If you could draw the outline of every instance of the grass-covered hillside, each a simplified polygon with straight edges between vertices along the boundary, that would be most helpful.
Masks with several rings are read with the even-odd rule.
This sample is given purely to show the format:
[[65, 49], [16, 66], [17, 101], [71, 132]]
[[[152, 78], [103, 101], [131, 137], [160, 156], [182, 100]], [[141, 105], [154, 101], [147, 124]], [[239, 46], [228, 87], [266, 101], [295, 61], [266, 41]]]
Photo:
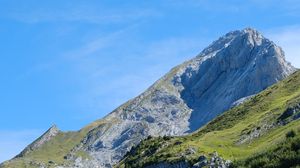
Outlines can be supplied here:
[[[76, 157], [80, 157], [84, 159], [89, 159], [90, 156], [85, 152], [80, 150], [74, 150], [80, 143], [87, 134], [95, 128], [104, 123], [102, 120], [98, 120], [78, 131], [69, 132], [65, 132], [59, 131], [59, 133], [53, 137], [48, 141], [45, 142], [39, 147], [37, 149], [31, 150], [25, 153], [18, 156], [9, 161], [4, 162], [0, 166], [0, 168], [38, 168], [42, 167], [53, 168], [59, 166], [65, 165], [66, 166], [70, 164], [70, 160], [66, 158], [72, 155]], [[44, 136], [41, 136], [38, 140]], [[37, 142], [35, 141], [33, 144]]]
[[199, 160], [199, 156], [205, 156], [209, 159], [212, 153], [216, 152], [224, 159], [233, 161], [232, 166], [239, 167], [281, 167], [290, 161], [294, 163], [292, 166], [300, 165], [299, 162], [300, 137], [298, 131], [300, 127], [300, 89], [300, 70], [286, 79], [268, 88], [241, 105], [231, 109], [216, 118], [193, 134], [181, 137], [160, 137], [156, 138], [150, 137], [142, 142], [128, 153], [117, 167], [143, 167], [160, 163], [178, 163], [185, 160], [191, 166]]
[[246, 159], [238, 161], [233, 162], [231, 166], [232, 168], [247, 167], [266, 168], [283, 167], [281, 168], [299, 167], [300, 163], [300, 135], [299, 130], [292, 130], [286, 134], [286, 138], [280, 143], [264, 152], [256, 154]]

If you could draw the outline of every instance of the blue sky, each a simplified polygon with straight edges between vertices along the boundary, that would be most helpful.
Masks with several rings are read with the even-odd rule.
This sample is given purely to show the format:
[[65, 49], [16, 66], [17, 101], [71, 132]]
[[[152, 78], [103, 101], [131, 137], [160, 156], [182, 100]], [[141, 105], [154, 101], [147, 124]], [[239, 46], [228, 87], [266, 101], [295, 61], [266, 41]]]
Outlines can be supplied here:
[[77, 130], [89, 123], [104, 116], [121, 104], [139, 94], [174, 66], [197, 55], [202, 49], [214, 40], [228, 31], [250, 27], [256, 28], [269, 38], [285, 49], [287, 59], [296, 67], [300, 67], [300, 2], [296, 0], [250, 0], [246, 1], [234, 0], [223, 1], [219, 0], [154, 0], [148, 1], [132, 0], [128, 1], [114, 0], [52, 0], [44, 1], [0, 0], [0, 76], [0, 103], [1, 111], [0, 134], [0, 162], [7, 159], [11, 158], [53, 124], [57, 124], [62, 130]]

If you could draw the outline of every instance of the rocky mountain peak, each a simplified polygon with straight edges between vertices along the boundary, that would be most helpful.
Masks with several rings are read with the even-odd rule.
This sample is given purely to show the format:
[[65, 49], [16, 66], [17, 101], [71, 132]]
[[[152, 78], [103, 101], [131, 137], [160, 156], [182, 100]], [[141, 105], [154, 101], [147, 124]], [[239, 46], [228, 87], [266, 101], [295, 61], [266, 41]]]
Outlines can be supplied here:
[[226, 48], [231, 45], [236, 46], [236, 43], [240, 43], [244, 45], [254, 46], [258, 46], [266, 44], [273, 44], [273, 42], [272, 42], [266, 38], [259, 32], [256, 30], [252, 28], [246, 28], [242, 30], [240, 30], [232, 31], [219, 38], [219, 39], [215, 41], [205, 49], [201, 52], [199, 56], [204, 56], [212, 52], [216, 52], [222, 49]]
[[250, 95], [254, 95], [287, 76], [295, 71], [295, 68], [286, 62], [283, 51], [272, 42], [264, 37], [257, 31], [247, 27], [246, 29], [230, 32], [220, 38], [205, 49], [196, 57], [174, 68], [143, 93], [118, 108], [107, 116], [104, 120], [110, 120], [115, 122], [112, 124], [103, 125], [95, 130], [93, 134], [89, 134], [79, 150], [84, 150], [89, 152], [95, 159], [95, 164], [99, 164], [103, 167], [110, 167], [110, 165], [117, 162], [134, 144], [138, 144], [141, 140], [149, 136], [182, 135], [194, 131], [208, 122], [221, 113], [232, 107], [235, 103], [245, 99]]
[[[143, 93], [135, 98], [123, 104], [97, 123], [102, 124], [94, 124], [87, 126], [89, 130], [83, 139], [72, 150], [72, 152], [81, 151], [85, 152], [90, 156], [90, 160], [78, 160], [74, 157], [70, 157], [74, 164], [70, 167], [111, 167], [121, 159], [130, 149], [141, 141], [149, 136], [182, 135], [193, 132], [236, 104], [241, 102], [250, 96], [258, 93], [294, 72], [295, 68], [286, 61], [282, 49], [255, 30], [247, 27], [246, 29], [234, 31], [228, 33], [215, 41], [201, 52], [198, 56], [175, 67], [168, 73], [156, 82]], [[43, 135], [24, 150], [21, 154], [39, 147], [61, 132], [54, 125]]]
[[46, 133], [51, 134], [56, 134], [60, 131], [56, 124], [52, 125], [46, 132]]
[[268, 42], [269, 42], [269, 40], [263, 37], [257, 30], [250, 28], [246, 28], [242, 30], [240, 30], [232, 31], [226, 34], [215, 41], [202, 51], [199, 56], [201, 57], [202, 56], [208, 55], [209, 53], [216, 52], [222, 49], [226, 48], [232, 43], [238, 43], [236, 42], [247, 44], [251, 44], [252, 46], [257, 45], [261, 45], [263, 41]]
[[54, 125], [50, 127], [45, 133], [32, 143], [28, 146], [18, 155], [15, 157], [20, 157], [24, 156], [28, 153], [39, 148], [40, 147], [45, 143], [49, 141], [59, 133], [61, 132], [56, 125]]
[[40, 138], [39, 137], [40, 143], [43, 143], [50, 140], [51, 138], [57, 135], [60, 131], [56, 125], [51, 126]]
[[295, 71], [295, 68], [286, 61], [284, 53], [281, 48], [271, 41], [266, 38], [257, 31], [251, 28], [234, 31], [228, 33], [215, 41], [205, 49], [194, 59], [190, 63], [194, 66], [186, 65], [189, 72], [180, 74], [177, 80], [180, 79], [177, 84], [181, 86], [181, 96], [185, 101], [189, 108], [193, 109], [192, 115], [190, 119], [190, 129], [195, 130], [212, 119], [218, 114], [230, 108], [233, 102], [243, 98], [257, 93], [269, 86], [286, 77]]

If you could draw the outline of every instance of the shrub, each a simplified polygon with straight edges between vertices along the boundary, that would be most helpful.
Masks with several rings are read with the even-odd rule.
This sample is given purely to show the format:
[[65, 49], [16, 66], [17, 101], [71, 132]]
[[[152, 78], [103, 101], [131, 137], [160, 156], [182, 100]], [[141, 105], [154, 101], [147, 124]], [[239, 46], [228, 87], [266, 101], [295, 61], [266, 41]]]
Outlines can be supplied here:
[[289, 131], [286, 135], [286, 138], [291, 138], [296, 136], [296, 132], [293, 130]]

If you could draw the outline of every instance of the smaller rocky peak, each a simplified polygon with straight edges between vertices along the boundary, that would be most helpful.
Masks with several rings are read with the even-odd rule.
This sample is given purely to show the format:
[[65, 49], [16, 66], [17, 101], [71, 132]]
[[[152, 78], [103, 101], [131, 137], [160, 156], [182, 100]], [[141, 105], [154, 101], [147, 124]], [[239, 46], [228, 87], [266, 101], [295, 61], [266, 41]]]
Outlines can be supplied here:
[[34, 144], [31, 144], [33, 148], [37, 148], [44, 144], [46, 142], [50, 140], [57, 135], [60, 131], [56, 125], [51, 126], [41, 137], [40, 137], [34, 142], [32, 143]]
[[44, 133], [50, 135], [55, 135], [60, 132], [59, 127], [58, 129], [57, 125], [53, 124], [55, 125], [53, 125]]
[[25, 148], [21, 153], [16, 156], [17, 157], [22, 157], [27, 154], [37, 149], [47, 142], [50, 141], [50, 140], [61, 132], [55, 124], [53, 125], [41, 136], [32, 143]]

